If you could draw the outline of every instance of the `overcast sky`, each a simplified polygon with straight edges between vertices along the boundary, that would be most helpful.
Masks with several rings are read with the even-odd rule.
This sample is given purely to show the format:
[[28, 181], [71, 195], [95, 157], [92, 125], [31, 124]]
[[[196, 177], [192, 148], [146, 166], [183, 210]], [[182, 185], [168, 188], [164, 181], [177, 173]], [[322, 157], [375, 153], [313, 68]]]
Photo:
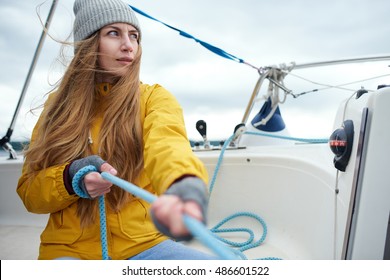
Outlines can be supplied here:
[[[159, 1], [131, 0], [126, 2], [158, 19], [185, 31], [198, 38], [222, 49], [258, 67], [293, 62], [300, 64], [311, 62], [379, 55], [390, 55], [390, 21], [388, 17], [390, 10], [390, 0], [300, 0], [240, 0], [171, 0]], [[207, 122], [209, 139], [225, 139], [231, 135], [236, 124], [240, 123], [258, 77], [257, 71], [245, 65], [217, 56], [192, 40], [183, 37], [159, 23], [138, 15], [142, 31], [143, 58], [141, 72], [141, 81], [151, 84], [160, 83], [176, 96], [184, 109], [188, 132], [190, 139], [201, 140], [195, 129], [195, 122], [201, 118]], [[1, 98], [0, 139], [10, 125], [42, 28], [35, 8], [45, 0], [0, 0], [0, 62], [0, 90]], [[295, 137], [327, 137], [331, 133], [334, 116], [340, 102], [362, 86], [374, 90], [378, 84], [390, 84], [390, 76], [345, 86], [351, 91], [330, 89], [304, 95], [295, 99], [290, 96], [280, 108], [291, 135]], [[16, 124], [12, 140], [28, 139], [37, 118], [28, 111], [44, 102], [44, 95], [60, 76], [64, 68], [57, 60], [60, 44], [47, 37]], [[324, 87], [300, 79], [295, 75], [324, 84], [338, 85], [382, 75], [390, 74], [389, 61], [353, 64], [294, 70], [285, 80], [285, 85], [296, 93]], [[51, 36], [58, 40], [66, 40], [71, 31], [74, 17], [72, 12], [73, 0], [59, 0], [50, 31]], [[40, 18], [45, 22], [52, 1], [46, 1], [39, 10]], [[258, 102], [253, 109], [254, 114], [260, 109], [262, 103]], [[72, 55], [72, 49], [68, 49], [67, 54]]]

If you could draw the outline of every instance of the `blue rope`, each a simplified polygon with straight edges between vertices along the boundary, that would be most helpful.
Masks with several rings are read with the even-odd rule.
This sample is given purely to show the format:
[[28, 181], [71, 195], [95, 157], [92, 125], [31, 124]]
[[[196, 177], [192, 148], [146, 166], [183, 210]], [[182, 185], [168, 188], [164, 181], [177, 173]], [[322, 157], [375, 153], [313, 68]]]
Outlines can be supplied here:
[[108, 254], [108, 248], [107, 235], [106, 216], [105, 199], [103, 195], [99, 197], [99, 207], [100, 227], [100, 232], [102, 247], [102, 259], [105, 260], [109, 260], [110, 258]]
[[247, 131], [243, 133], [246, 134], [259, 136], [263, 136], [268, 137], [281, 139], [286, 140], [302, 142], [311, 143], [318, 143], [316, 144], [323, 143], [328, 143], [329, 139], [327, 138], [318, 138], [320, 139], [312, 138], [299, 138], [287, 136], [278, 135], [270, 134], [271, 133], [253, 132]]
[[209, 186], [209, 190], [210, 196], [212, 192], [214, 187], [217, 175], [219, 172], [220, 167], [222, 164], [224, 154], [228, 146], [232, 140], [234, 136], [234, 134], [228, 138], [224, 143], [224, 144], [221, 149], [220, 155], [219, 155], [217, 163], [211, 180]]
[[94, 166], [90, 165], [91, 166], [86, 166], [79, 170], [74, 176], [72, 180], [72, 186], [76, 194], [80, 197], [85, 198], [89, 198], [90, 200], [90, 196], [86, 193], [80, 188], [81, 182], [81, 181], [87, 173], [94, 172], [96, 171], [96, 168]]
[[[206, 246], [216, 253], [220, 258], [228, 260], [237, 260], [238, 256], [228, 247], [222, 245], [208, 229], [199, 221], [187, 215], [184, 215], [183, 221], [189, 231], [196, 237]], [[133, 184], [106, 172], [102, 172], [101, 175], [104, 179], [129, 192], [136, 196], [141, 198], [150, 203], [153, 203], [158, 197]], [[99, 199], [100, 227], [103, 259], [107, 260], [109, 259], [108, 252], [106, 220], [104, 196], [100, 196]], [[82, 168], [76, 173], [72, 181], [72, 184], [76, 194], [83, 198], [91, 198], [80, 187], [80, 182], [87, 173], [97, 171], [95, 167], [90, 165]]]
[[134, 11], [150, 19], [160, 23], [173, 30], [177, 31], [182, 36], [193, 40], [201, 45], [210, 51], [222, 57], [232, 60], [236, 62], [245, 64], [250, 66], [258, 70], [258, 68], [246, 62], [242, 59], [235, 56], [219, 48], [199, 39], [186, 32], [179, 29], [163, 22], [155, 18], [140, 10], [133, 6], [129, 5]]
[[[267, 233], [267, 227], [265, 222], [262, 218], [255, 214], [248, 212], [239, 212], [229, 216], [224, 219], [218, 224], [211, 229], [211, 230], [215, 235], [216, 238], [229, 245], [236, 247], [238, 247], [240, 252], [259, 246], [263, 243], [266, 237]], [[258, 241], [254, 242], [254, 234], [252, 230], [247, 228], [230, 228], [220, 229], [221, 226], [232, 219], [241, 216], [245, 216], [250, 217], [255, 219], [262, 225], [263, 229], [263, 233], [261, 237]], [[303, 142], [310, 143], [327, 143], [329, 139], [318, 139], [300, 138], [285, 136], [270, 134], [271, 133], [251, 132], [247, 131], [243, 133], [252, 135], [269, 137], [282, 139], [286, 140]], [[222, 147], [209, 187], [210, 196], [213, 191], [217, 176], [221, 167], [225, 151], [235, 135], [234, 134], [227, 139]], [[226, 232], [245, 232], [249, 234], [249, 238], [244, 242], [233, 242], [221, 237], [216, 234]], [[276, 260], [280, 258], [268, 257], [265, 258], [260, 258], [263, 260]], [[241, 253], [240, 257], [246, 259], [245, 255]]]
[[[107, 231], [106, 223], [106, 219], [105, 200], [103, 195], [99, 197], [99, 209], [100, 227], [100, 231], [102, 250], [102, 260], [109, 260], [110, 258], [108, 254]], [[90, 196], [86, 193], [80, 188], [80, 184], [85, 175], [91, 172], [97, 172], [96, 167], [90, 165], [82, 168], [75, 174], [72, 181], [72, 185], [74, 190], [77, 195], [81, 197], [90, 199]]]
[[[249, 249], [259, 246], [263, 243], [266, 237], [267, 233], [267, 226], [265, 222], [262, 218], [255, 214], [248, 212], [238, 212], [227, 217], [211, 229], [217, 239], [218, 239], [226, 244], [240, 248], [235, 253], [243, 259], [248, 259], [242, 252]], [[254, 242], [254, 238], [255, 236], [252, 230], [247, 228], [227, 228], [221, 229], [220, 227], [227, 222], [240, 216], [245, 216], [253, 218], [257, 220], [261, 224], [263, 228], [263, 232], [261, 237], [258, 241]], [[223, 159], [225, 151], [235, 135], [233, 134], [225, 141], [220, 153], [209, 187], [209, 192], [211, 196], [211, 192], [212, 193], [219, 170], [222, 164]], [[245, 232], [249, 234], [249, 238], [244, 242], [233, 242], [227, 239], [221, 237], [216, 233], [224, 233], [226, 232]], [[269, 257], [263, 259], [279, 259], [277, 258]]]
[[[255, 214], [248, 212], [238, 212], [238, 213], [231, 215], [223, 220], [210, 230], [215, 233], [234, 232], [247, 232], [250, 236], [247, 241], [243, 242], [234, 242], [218, 237], [221, 241], [226, 243], [235, 247], [238, 247], [241, 252], [258, 246], [263, 243], [266, 237], [267, 233], [267, 226], [264, 220], [259, 216]], [[245, 228], [227, 228], [221, 229], [220, 227], [229, 221], [239, 216], [243, 217], [244, 216], [248, 217], [253, 218], [258, 221], [259, 221], [263, 228], [263, 233], [261, 237], [258, 241], [254, 242], [254, 234], [252, 230]]]
[[[269, 133], [255, 132], [245, 131], [244, 134], [259, 136], [269, 137], [274, 138], [278, 138], [280, 139], [294, 141], [310, 143], [328, 143], [329, 139], [325, 138], [318, 138], [320, 139], [312, 138], [302, 138], [292, 137], [288, 136], [276, 135]], [[223, 160], [224, 154], [228, 146], [232, 140], [235, 135], [233, 134], [225, 141], [223, 146], [222, 146], [220, 155], [219, 155], [217, 163], [211, 180], [209, 185], [209, 189], [210, 195], [212, 192], [215, 184], [216, 178]]]
[[[212, 250], [217, 255], [223, 259], [228, 260], [234, 260], [239, 259], [230, 248], [222, 245], [214, 236], [202, 223], [195, 219], [187, 215], [184, 215], [184, 223], [189, 231], [196, 237], [206, 246]], [[158, 197], [146, 191], [131, 183], [117, 177], [111, 174], [106, 172], [102, 172], [101, 175], [105, 180], [109, 181], [117, 186], [134, 195], [141, 198], [150, 203], [153, 203]]]

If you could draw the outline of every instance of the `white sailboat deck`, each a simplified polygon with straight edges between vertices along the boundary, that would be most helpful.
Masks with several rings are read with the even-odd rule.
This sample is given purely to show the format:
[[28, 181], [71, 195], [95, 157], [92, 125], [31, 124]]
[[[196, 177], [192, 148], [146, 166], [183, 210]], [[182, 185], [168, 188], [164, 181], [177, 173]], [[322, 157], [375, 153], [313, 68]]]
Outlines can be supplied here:
[[[305, 222], [313, 222], [318, 219], [315, 215], [325, 215], [322, 220], [326, 223], [331, 221], [330, 216], [325, 210], [326, 206], [308, 211], [301, 207], [296, 207], [293, 196], [287, 195], [283, 198], [280, 194], [286, 188], [293, 188], [298, 187], [297, 194], [302, 192], [305, 187], [306, 198], [301, 197], [302, 201], [307, 207], [314, 206], [308, 197], [328, 197], [328, 203], [332, 200], [332, 191], [328, 186], [334, 182], [330, 173], [324, 177], [326, 171], [320, 169], [314, 165], [311, 171], [307, 170], [309, 161], [318, 160], [317, 156], [309, 151], [318, 151], [318, 146], [310, 145], [299, 145], [289, 153], [289, 160], [285, 160], [284, 153], [292, 147], [286, 146], [278, 146], [273, 149], [262, 147], [256, 149], [263, 152], [260, 156], [246, 154], [247, 150], [238, 150], [226, 152], [223, 166], [220, 171], [210, 198], [209, 219], [209, 228], [213, 227], [227, 216], [243, 211], [251, 212], [262, 217], [267, 223], [267, 236], [265, 242], [258, 247], [244, 252], [248, 259], [253, 259], [271, 257], [289, 259], [333, 258], [331, 245], [333, 239], [331, 235], [327, 242], [315, 242], [311, 235], [319, 237], [317, 228], [313, 227], [309, 230], [303, 226]], [[4, 160], [1, 171], [1, 177], [8, 177], [7, 181], [2, 183], [0, 226], [0, 259], [37, 259], [40, 240], [39, 236], [45, 226], [47, 215], [32, 214], [27, 212], [16, 192], [16, 183], [20, 174], [21, 159], [15, 160]], [[244, 217], [228, 222], [228, 227], [249, 227], [254, 231], [256, 236], [255, 240], [259, 239], [263, 231], [261, 225], [252, 219]], [[198, 154], [208, 167], [211, 179], [220, 151], [198, 152]], [[248, 235], [244, 234], [225, 233], [220, 236], [233, 241], [245, 241]], [[330, 247], [329, 250], [318, 250], [318, 254], [306, 246], [311, 246], [316, 243]], [[278, 170], [290, 171], [299, 176], [295, 179], [279, 176]], [[196, 241], [189, 244], [202, 250], [209, 251], [200, 243]], [[324, 158], [319, 161], [325, 161], [328, 148], [323, 144]], [[322, 187], [315, 188], [309, 187], [323, 180]], [[299, 181], [304, 175], [307, 185], [301, 185]], [[300, 232], [285, 232], [289, 226]], [[290, 215], [295, 213], [298, 218], [288, 221]], [[307, 237], [313, 241], [306, 244], [303, 239]], [[305, 153], [307, 162], [299, 160]], [[241, 176], [232, 176], [238, 169]], [[332, 233], [328, 228], [322, 235]], [[283, 214], [284, 218], [276, 217]], [[267, 182], [267, 178], [274, 178]], [[279, 198], [275, 200], [278, 194]]]

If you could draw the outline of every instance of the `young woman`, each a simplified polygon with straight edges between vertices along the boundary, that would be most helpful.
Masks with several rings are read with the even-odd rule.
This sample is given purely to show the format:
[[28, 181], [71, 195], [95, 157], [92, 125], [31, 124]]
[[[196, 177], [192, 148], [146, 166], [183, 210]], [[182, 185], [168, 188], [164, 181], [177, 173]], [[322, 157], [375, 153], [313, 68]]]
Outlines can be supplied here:
[[[39, 259], [75, 258], [80, 259], [102, 259], [97, 196], [105, 195], [107, 230], [108, 252], [111, 259], [208, 259], [213, 257], [186, 247], [172, 239], [192, 239], [182, 222], [183, 212], [204, 222], [208, 200], [206, 191], [207, 173], [202, 163], [193, 154], [187, 137], [181, 108], [173, 95], [159, 85], [142, 84], [139, 78], [141, 55], [141, 29], [134, 13], [128, 5], [118, 0], [76, 0], [74, 4], [75, 21], [74, 26], [75, 55], [58, 86], [49, 96], [31, 137], [31, 143], [26, 151], [23, 171], [18, 183], [17, 191], [28, 211], [35, 213], [51, 213], [47, 225], [41, 236]], [[93, 165], [101, 172], [105, 171], [131, 182], [160, 197], [151, 205], [104, 180], [98, 172], [91, 172], [85, 175], [78, 186], [89, 198], [78, 197], [72, 185], [72, 179], [79, 170], [88, 165]]]

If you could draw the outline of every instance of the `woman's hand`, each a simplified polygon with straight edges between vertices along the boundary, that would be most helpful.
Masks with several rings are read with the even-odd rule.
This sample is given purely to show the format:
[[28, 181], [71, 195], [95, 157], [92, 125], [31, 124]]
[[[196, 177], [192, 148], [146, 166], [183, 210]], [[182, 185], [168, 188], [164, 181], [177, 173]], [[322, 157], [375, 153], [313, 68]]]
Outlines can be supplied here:
[[208, 200], [208, 195], [206, 186], [202, 180], [193, 176], [185, 176], [185, 177], [173, 183], [164, 194], [159, 197], [151, 206], [151, 214], [156, 227], [159, 231], [168, 236], [180, 240], [190, 240], [192, 236], [187, 229], [182, 218], [184, 214], [188, 215], [195, 219], [196, 219], [205, 224], [206, 220]]
[[[104, 180], [100, 174], [100, 172], [107, 172], [113, 175], [117, 175], [117, 170], [112, 166], [96, 155], [92, 155], [87, 157], [76, 160], [71, 163], [68, 170], [68, 174], [72, 183], [74, 177], [79, 171], [88, 166], [92, 166], [96, 168], [99, 172], [90, 172], [84, 175], [80, 180], [77, 187], [80, 188], [81, 193], [92, 199], [104, 194], [108, 193], [111, 189], [112, 183]], [[74, 186], [71, 187], [75, 188]]]
[[151, 208], [157, 220], [168, 229], [173, 236], [178, 237], [187, 236], [189, 233], [183, 221], [183, 215], [186, 214], [200, 221], [204, 220], [203, 219], [203, 215], [200, 206], [194, 201], [189, 201], [185, 202], [181, 200], [178, 196], [174, 195], [162, 195], [153, 203]]
[[[113, 184], [111, 182], [104, 180], [99, 172], [89, 172], [84, 178], [84, 183], [86, 191], [87, 191], [91, 198], [95, 198], [110, 192], [111, 188]], [[117, 170], [111, 166], [111, 165], [106, 162], [100, 166], [100, 171], [109, 173], [113, 175], [117, 175]]]

